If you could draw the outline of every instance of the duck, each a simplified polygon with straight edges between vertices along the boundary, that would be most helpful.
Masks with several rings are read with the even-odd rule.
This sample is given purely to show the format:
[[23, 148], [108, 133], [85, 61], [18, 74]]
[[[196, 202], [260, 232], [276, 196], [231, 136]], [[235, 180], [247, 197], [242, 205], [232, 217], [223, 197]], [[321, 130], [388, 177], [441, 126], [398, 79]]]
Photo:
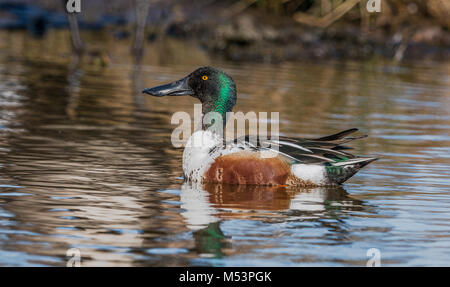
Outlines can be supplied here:
[[[348, 152], [349, 147], [344, 145], [352, 141], [367, 137], [367, 135], [355, 137], [349, 136], [359, 130], [352, 128], [327, 136], [316, 138], [291, 138], [285, 137], [269, 138], [263, 141], [250, 141], [248, 136], [226, 141], [221, 133], [203, 120], [201, 126], [190, 136], [185, 145], [182, 157], [182, 167], [185, 181], [193, 182], [224, 184], [253, 185], [290, 186], [312, 187], [340, 185], [350, 178], [362, 168], [377, 159], [376, 157], [366, 157], [356, 156]], [[237, 100], [236, 86], [231, 76], [216, 67], [200, 67], [188, 75], [174, 82], [145, 89], [141, 92], [155, 97], [172, 96], [189, 96], [199, 99], [202, 105], [202, 116], [212, 113], [219, 116], [210, 122], [222, 119], [222, 127], [226, 127], [227, 113], [232, 112]]]

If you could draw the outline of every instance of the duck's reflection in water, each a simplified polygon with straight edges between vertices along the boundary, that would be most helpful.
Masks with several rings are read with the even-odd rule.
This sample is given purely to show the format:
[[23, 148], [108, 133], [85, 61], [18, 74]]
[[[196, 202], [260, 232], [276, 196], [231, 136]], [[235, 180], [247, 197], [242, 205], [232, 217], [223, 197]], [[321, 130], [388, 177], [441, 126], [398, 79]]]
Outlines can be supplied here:
[[[349, 210], [360, 210], [364, 207], [362, 201], [352, 198], [342, 186], [309, 188], [293, 187], [266, 186], [223, 185], [215, 184], [202, 184], [185, 182], [182, 186], [181, 192], [182, 212], [187, 227], [194, 231], [197, 253], [217, 257], [222, 257], [225, 248], [230, 247], [231, 241], [226, 237], [221, 229], [221, 225], [224, 221], [236, 219], [255, 220], [277, 223], [288, 221], [300, 221], [305, 220], [316, 221], [323, 225], [329, 225], [326, 221], [321, 222], [323, 218], [331, 217], [342, 223], [339, 225], [346, 225], [340, 218]], [[327, 226], [339, 233], [345, 232], [345, 226]]]
[[208, 224], [226, 218], [249, 218], [261, 215], [281, 216], [284, 217], [291, 215], [299, 216], [303, 214], [308, 217], [315, 215], [322, 215], [321, 213], [331, 212], [342, 208], [357, 209], [362, 207], [362, 201], [350, 197], [344, 188], [340, 186], [307, 188], [295, 187], [230, 185], [190, 183], [186, 182], [182, 185], [181, 196], [182, 207], [185, 211], [182, 214], [186, 220], [186, 224], [190, 229], [195, 230], [203, 228]]

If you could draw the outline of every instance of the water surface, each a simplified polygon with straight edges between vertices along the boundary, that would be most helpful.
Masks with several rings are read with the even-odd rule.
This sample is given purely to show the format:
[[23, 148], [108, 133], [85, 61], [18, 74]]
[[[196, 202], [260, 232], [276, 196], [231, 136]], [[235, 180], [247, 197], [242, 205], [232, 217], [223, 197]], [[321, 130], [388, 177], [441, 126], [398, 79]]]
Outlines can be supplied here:
[[[194, 45], [167, 39], [149, 45], [141, 65], [135, 65], [128, 53], [130, 45], [128, 41], [114, 41], [107, 37], [94, 37], [89, 41], [109, 50], [110, 64], [103, 68], [93, 55], [78, 60], [70, 54], [67, 35], [52, 31], [46, 39], [33, 39], [20, 32], [2, 33], [0, 47], [0, 266], [66, 266], [66, 251], [71, 248], [80, 249], [83, 266], [366, 266], [367, 249], [380, 249], [382, 266], [419, 266], [450, 265], [450, 63], [444, 63], [329, 62], [313, 63], [286, 63], [275, 65], [228, 63], [211, 58]], [[355, 126], [371, 137], [352, 143], [355, 153], [380, 157], [341, 187], [304, 189], [300, 188], [194, 185], [182, 182], [181, 149], [171, 146], [170, 136], [175, 126], [170, 123], [171, 115], [179, 110], [193, 114], [194, 98], [148, 98], [139, 93], [143, 88], [177, 79], [205, 64], [221, 67], [236, 79], [239, 96], [235, 111], [280, 111], [280, 131], [284, 136], [317, 137]]]

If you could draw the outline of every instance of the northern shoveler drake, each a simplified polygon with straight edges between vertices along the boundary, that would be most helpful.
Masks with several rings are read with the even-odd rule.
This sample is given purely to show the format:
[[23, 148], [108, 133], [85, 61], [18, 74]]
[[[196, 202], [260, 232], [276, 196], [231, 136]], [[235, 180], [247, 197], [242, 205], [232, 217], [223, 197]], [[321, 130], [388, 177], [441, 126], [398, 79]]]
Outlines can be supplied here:
[[[320, 186], [341, 184], [352, 176], [360, 169], [376, 159], [372, 157], [359, 157], [343, 151], [348, 148], [342, 145], [353, 140], [365, 137], [347, 137], [359, 129], [350, 129], [328, 136], [312, 139], [297, 139], [280, 137], [270, 143], [277, 146], [276, 156], [268, 157], [262, 154], [268, 150], [260, 144], [252, 144], [245, 140], [236, 140], [231, 143], [223, 141], [222, 136], [203, 125], [201, 130], [195, 131], [187, 141], [183, 154], [183, 170], [185, 179], [193, 182], [239, 184], [256, 185], [279, 185]], [[221, 115], [225, 125], [227, 112], [231, 112], [236, 102], [236, 86], [231, 77], [221, 70], [211, 67], [201, 67], [185, 77], [175, 82], [143, 90], [143, 93], [158, 97], [189, 95], [201, 100], [203, 116], [209, 112], [214, 111]]]

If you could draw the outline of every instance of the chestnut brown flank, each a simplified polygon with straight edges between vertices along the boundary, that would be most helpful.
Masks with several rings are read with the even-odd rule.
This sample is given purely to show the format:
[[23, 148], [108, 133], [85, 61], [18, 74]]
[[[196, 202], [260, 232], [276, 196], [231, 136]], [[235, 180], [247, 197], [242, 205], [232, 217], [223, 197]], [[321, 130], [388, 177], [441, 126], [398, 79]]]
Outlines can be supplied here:
[[279, 157], [267, 158], [260, 158], [258, 153], [248, 152], [240, 152], [218, 157], [203, 176], [204, 182], [215, 183], [241, 184], [274, 185], [284, 185], [290, 177], [290, 165]]

